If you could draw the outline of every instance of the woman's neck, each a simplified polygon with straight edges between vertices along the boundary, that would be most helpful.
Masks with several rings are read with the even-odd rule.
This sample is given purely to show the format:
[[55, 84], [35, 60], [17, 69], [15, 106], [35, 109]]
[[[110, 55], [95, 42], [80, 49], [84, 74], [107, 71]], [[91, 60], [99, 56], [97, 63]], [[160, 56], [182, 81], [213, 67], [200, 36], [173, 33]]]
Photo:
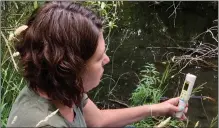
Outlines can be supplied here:
[[[54, 104], [57, 109], [59, 109], [59, 111], [64, 118], [70, 122], [74, 122], [73, 121], [75, 117], [73, 109], [73, 104], [72, 107], [69, 107], [63, 104], [59, 101], [55, 100], [52, 100], [51, 103]], [[38, 90], [38, 94], [42, 97], [46, 99], [51, 100], [45, 92], [41, 91]]]
[[52, 101], [52, 102], [56, 107], [57, 109], [58, 107], [59, 111], [64, 118], [70, 122], [74, 122], [73, 121], [75, 117], [73, 107], [74, 106], [70, 107], [69, 107], [63, 104], [58, 101]]

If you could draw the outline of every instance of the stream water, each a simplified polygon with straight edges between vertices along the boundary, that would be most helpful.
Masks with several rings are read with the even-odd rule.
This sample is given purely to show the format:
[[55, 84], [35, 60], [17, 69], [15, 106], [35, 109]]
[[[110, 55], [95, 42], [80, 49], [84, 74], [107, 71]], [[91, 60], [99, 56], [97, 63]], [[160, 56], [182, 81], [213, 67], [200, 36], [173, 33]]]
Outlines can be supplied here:
[[[112, 108], [116, 108], [121, 107], [110, 101], [109, 99], [114, 99], [129, 104], [129, 99], [139, 80], [137, 76], [146, 62], [150, 63], [154, 63], [158, 71], [162, 73], [165, 67], [165, 66], [160, 63], [165, 60], [166, 53], [171, 53], [173, 55], [182, 55], [182, 52], [177, 49], [167, 49], [164, 47], [193, 47], [196, 45], [189, 42], [192, 38], [205, 31], [213, 25], [213, 20], [217, 19], [218, 13], [217, 4], [216, 7], [210, 5], [205, 2], [182, 2], [175, 14], [171, 15], [174, 10], [173, 8], [169, 8], [172, 4], [172, 2], [165, 2], [155, 6], [152, 2], [144, 1], [146, 2], [123, 2], [123, 6], [118, 11], [118, 15], [119, 19], [117, 28], [113, 31], [109, 41], [110, 43], [107, 53], [112, 61], [105, 67], [105, 71], [100, 86], [96, 88], [94, 92], [91, 93], [94, 100], [95, 100], [99, 107]], [[195, 86], [198, 86], [206, 82], [202, 91], [195, 95], [199, 95], [208, 96], [214, 98], [217, 102], [212, 102], [207, 100], [195, 99], [190, 99], [189, 106], [188, 116], [191, 121], [190, 125], [194, 127], [195, 123], [199, 121], [201, 127], [208, 127], [213, 117], [217, 116], [218, 110], [218, 72], [210, 68], [203, 68], [195, 65], [187, 68], [182, 71], [184, 73], [191, 73], [197, 75], [197, 78]], [[181, 73], [178, 78], [173, 78], [173, 80], [168, 87], [168, 90], [165, 96], [171, 97], [175, 96], [176, 92], [181, 90], [185, 76]], [[210, 40], [210, 43], [217, 45], [217, 43]], [[112, 74], [113, 81], [108, 78]], [[158, 47], [156, 48], [148, 48], [150, 47]], [[217, 61], [216, 59], [211, 61]], [[179, 90], [176, 90], [177, 86]]]

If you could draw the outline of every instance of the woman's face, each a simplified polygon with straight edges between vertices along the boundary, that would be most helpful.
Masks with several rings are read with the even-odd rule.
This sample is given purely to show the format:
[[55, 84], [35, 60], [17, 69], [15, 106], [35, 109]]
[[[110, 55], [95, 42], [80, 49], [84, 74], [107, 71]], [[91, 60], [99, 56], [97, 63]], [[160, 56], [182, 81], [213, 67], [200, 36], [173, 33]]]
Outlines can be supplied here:
[[98, 45], [96, 50], [93, 56], [87, 61], [86, 66], [86, 71], [84, 72], [82, 77], [83, 81], [83, 85], [85, 92], [87, 92], [96, 87], [100, 82], [100, 80], [103, 74], [104, 70], [103, 66], [108, 63], [109, 63], [110, 60], [108, 56], [106, 55], [105, 50], [105, 42], [103, 36], [103, 34], [101, 33], [98, 40]]

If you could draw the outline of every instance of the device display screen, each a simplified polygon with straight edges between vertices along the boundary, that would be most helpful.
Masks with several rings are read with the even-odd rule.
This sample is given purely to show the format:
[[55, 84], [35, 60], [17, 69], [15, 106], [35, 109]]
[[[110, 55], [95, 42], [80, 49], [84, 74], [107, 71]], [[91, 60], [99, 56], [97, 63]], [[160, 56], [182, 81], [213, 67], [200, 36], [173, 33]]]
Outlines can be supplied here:
[[190, 83], [186, 82], [185, 81], [184, 90], [187, 90], [189, 86], [189, 84]]

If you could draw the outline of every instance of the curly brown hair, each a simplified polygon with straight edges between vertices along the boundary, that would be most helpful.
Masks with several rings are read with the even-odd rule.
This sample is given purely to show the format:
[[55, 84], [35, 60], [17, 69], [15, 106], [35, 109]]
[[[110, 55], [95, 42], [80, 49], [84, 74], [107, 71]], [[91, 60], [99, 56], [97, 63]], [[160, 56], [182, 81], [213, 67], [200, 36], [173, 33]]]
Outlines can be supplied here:
[[19, 41], [16, 47], [17, 51], [20, 53], [21, 57], [20, 61], [22, 65], [24, 76], [28, 82], [29, 87], [36, 92], [40, 90], [44, 92], [53, 100], [57, 100], [61, 101], [65, 105], [71, 107], [73, 103], [77, 105], [81, 103], [82, 94], [84, 93], [83, 84], [82, 80], [81, 75], [85, 68], [86, 61], [93, 55], [97, 47], [98, 39], [100, 33], [102, 28], [102, 20], [89, 9], [84, 7], [77, 3], [71, 2], [63, 2], [54, 1], [50, 2], [47, 2], [41, 7], [34, 11], [27, 23], [28, 28], [21, 33]]

